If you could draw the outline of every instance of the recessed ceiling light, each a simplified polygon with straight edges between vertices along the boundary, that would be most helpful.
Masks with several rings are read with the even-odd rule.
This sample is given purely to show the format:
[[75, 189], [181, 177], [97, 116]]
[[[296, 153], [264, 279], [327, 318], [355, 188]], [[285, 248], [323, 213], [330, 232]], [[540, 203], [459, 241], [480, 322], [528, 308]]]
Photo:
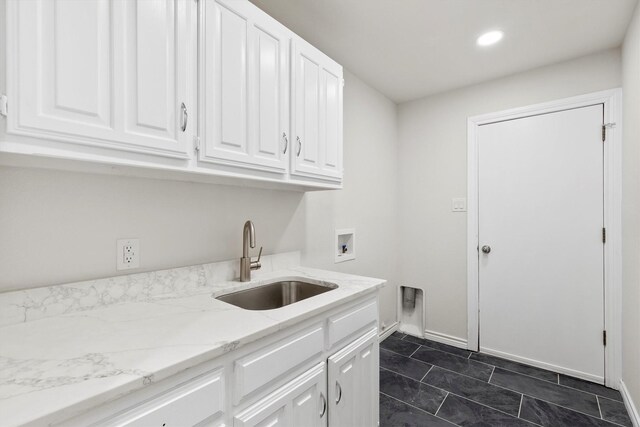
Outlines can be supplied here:
[[494, 44], [498, 42], [502, 39], [504, 35], [502, 31], [496, 31], [490, 31], [485, 33], [478, 37], [477, 42], [478, 46], [489, 46]]

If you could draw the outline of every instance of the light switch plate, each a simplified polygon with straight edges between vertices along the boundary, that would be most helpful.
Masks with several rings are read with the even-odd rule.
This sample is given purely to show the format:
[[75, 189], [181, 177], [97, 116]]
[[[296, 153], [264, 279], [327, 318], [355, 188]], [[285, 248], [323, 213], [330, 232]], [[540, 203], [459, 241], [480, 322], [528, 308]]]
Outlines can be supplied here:
[[453, 198], [452, 201], [452, 212], [465, 212], [467, 211], [466, 202], [466, 198]]
[[117, 270], [123, 270], [139, 268], [140, 252], [139, 239], [121, 239], [117, 241]]

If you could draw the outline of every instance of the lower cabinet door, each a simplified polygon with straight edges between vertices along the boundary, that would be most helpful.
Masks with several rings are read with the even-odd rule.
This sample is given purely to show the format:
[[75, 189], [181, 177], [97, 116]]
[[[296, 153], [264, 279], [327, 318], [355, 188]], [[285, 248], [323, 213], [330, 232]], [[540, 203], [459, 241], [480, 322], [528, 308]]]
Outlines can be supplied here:
[[328, 410], [326, 396], [326, 380], [327, 374], [325, 362], [321, 362], [303, 374], [286, 384], [256, 403], [236, 415], [233, 422], [234, 427], [251, 427], [256, 426], [267, 427], [283, 426], [292, 427], [326, 427]]
[[344, 348], [333, 355], [328, 360], [328, 388], [329, 410], [329, 423], [330, 427], [376, 426], [378, 422], [378, 402], [379, 380], [378, 363], [379, 353], [377, 328], [374, 328]]

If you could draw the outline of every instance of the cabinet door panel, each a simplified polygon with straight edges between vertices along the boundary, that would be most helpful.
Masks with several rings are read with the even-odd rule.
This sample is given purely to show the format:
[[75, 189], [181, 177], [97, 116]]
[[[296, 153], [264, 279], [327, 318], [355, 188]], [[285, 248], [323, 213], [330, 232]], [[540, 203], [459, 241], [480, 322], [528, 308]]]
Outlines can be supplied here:
[[297, 137], [301, 141], [295, 140], [300, 145], [296, 147], [299, 167], [313, 168], [317, 168], [319, 164], [319, 155], [320, 155], [318, 142], [319, 138], [320, 118], [320, 66], [311, 59], [301, 54], [300, 61], [300, 82], [298, 96], [300, 97], [299, 104], [300, 109], [297, 126]]
[[[111, 84], [112, 57], [110, 53], [111, 41], [111, 19], [109, 2], [105, 0], [80, 3], [60, 0], [42, 1], [8, 3], [14, 10], [16, 19], [15, 44], [8, 49], [9, 58], [17, 61], [18, 67], [12, 81], [15, 85], [15, 95], [9, 95], [18, 102], [20, 126], [28, 128], [87, 134], [109, 131], [112, 124], [110, 112], [113, 88]], [[8, 89], [14, 88], [10, 82]]]
[[125, 53], [124, 62], [126, 71], [125, 91], [128, 95], [125, 115], [127, 132], [169, 139], [176, 139], [176, 111], [178, 104], [176, 86], [175, 23], [175, 12], [171, 1], [163, 0], [139, 0], [125, 2], [126, 13], [125, 38], [130, 42], [124, 44]]
[[248, 63], [247, 59], [248, 43], [247, 33], [249, 25], [248, 18], [229, 8], [222, 2], [211, 0], [206, 3], [205, 49], [206, 65], [205, 87], [206, 86], [205, 148], [202, 159], [215, 161], [228, 159], [245, 162], [248, 155], [247, 128], [248, 112], [247, 107]]
[[288, 128], [287, 71], [290, 37], [285, 28], [250, 3], [226, 0], [208, 0], [205, 4], [205, 24], [204, 51], [205, 63], [203, 84], [205, 88], [204, 129], [205, 150], [200, 155], [200, 161], [278, 172], [286, 172], [287, 164], [283, 150], [284, 134]]
[[175, 46], [188, 40], [190, 13], [175, 0], [141, 0], [135, 1], [97, 0], [93, 1], [49, 0], [18, 1], [8, 0], [7, 17], [13, 23], [9, 26], [7, 57], [12, 66], [7, 69], [7, 89], [10, 102], [17, 106], [18, 114], [10, 114], [7, 130], [12, 133], [99, 147], [186, 159], [187, 132], [178, 131], [178, 112], [183, 101], [189, 104], [188, 94], [195, 82], [187, 79], [191, 63], [186, 49], [179, 55]]
[[378, 419], [378, 343], [377, 327], [376, 327], [329, 358], [328, 367], [329, 425], [344, 426], [377, 425]]
[[292, 174], [339, 181], [342, 176], [342, 68], [323, 54], [302, 40], [296, 40], [294, 52], [295, 74], [295, 104], [293, 117], [296, 140], [295, 147], [296, 151], [292, 155]]
[[325, 427], [327, 422], [326, 391], [326, 362], [321, 362], [295, 379], [286, 384], [240, 413], [234, 417], [234, 427], [271, 426], [286, 426]]
[[287, 170], [287, 165], [284, 141], [287, 139], [287, 151], [289, 150], [288, 141], [288, 75], [289, 37], [278, 23], [265, 20], [261, 20], [260, 24], [253, 24], [253, 38], [252, 55], [254, 75], [252, 80], [255, 86], [252, 87], [253, 101], [253, 148], [252, 153], [255, 159], [256, 163], [283, 171]]
[[322, 117], [322, 141], [321, 145], [324, 149], [322, 153], [322, 168], [325, 173], [332, 176], [341, 177], [342, 173], [342, 81], [341, 75], [335, 74], [327, 69], [323, 69], [323, 79], [324, 85]]

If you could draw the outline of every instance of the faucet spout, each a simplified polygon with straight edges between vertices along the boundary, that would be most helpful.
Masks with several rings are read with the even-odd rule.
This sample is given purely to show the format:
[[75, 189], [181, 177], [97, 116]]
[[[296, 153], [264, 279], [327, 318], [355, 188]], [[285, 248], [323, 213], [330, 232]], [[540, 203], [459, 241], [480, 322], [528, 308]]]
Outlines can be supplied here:
[[243, 229], [243, 258], [249, 257], [249, 245], [251, 248], [255, 248], [255, 229], [254, 225], [252, 221], [249, 220], [245, 222]]
[[246, 221], [243, 228], [243, 254], [240, 263], [240, 281], [245, 282], [251, 280], [251, 270], [256, 270], [261, 268], [260, 260], [262, 251], [261, 247], [256, 261], [253, 262], [249, 254], [249, 247], [255, 248], [256, 244], [255, 239], [255, 228], [252, 221]]

